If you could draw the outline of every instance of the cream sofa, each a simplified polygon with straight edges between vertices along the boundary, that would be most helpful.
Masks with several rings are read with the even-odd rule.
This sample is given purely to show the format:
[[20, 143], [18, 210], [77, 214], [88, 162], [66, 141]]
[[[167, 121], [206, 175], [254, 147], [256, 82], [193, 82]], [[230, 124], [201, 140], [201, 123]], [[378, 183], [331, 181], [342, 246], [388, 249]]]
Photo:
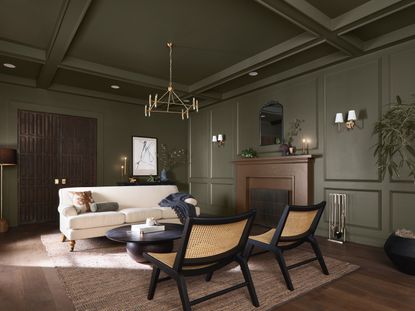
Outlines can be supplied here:
[[[59, 190], [59, 204], [58, 209], [60, 216], [60, 230], [62, 234], [62, 241], [70, 240], [70, 250], [73, 251], [76, 240], [104, 236], [108, 230], [128, 224], [142, 223], [145, 222], [146, 218], [153, 217], [161, 222], [180, 223], [174, 211], [168, 207], [161, 207], [157, 204], [169, 194], [178, 192], [177, 187], [172, 185], [162, 185], [160, 186], [124, 186], [90, 187], [64, 188]], [[117, 202], [120, 210], [116, 211], [77, 214], [72, 202], [72, 196], [71, 192], [79, 192], [81, 191], [91, 191], [95, 202]], [[200, 213], [200, 209], [196, 207], [198, 215]]]

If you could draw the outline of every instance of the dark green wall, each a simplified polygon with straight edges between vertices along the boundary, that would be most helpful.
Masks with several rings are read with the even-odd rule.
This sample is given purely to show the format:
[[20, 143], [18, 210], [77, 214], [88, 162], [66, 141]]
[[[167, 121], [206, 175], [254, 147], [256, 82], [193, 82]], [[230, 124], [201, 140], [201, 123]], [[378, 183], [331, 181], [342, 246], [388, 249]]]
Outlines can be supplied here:
[[[17, 127], [16, 122], [18, 109], [23, 109], [81, 116], [93, 117], [98, 119], [98, 185], [114, 185], [121, 180], [120, 172], [121, 156], [131, 157], [131, 136], [136, 135], [158, 137], [159, 147], [162, 142], [173, 148], [187, 148], [188, 122], [165, 114], [156, 114], [150, 118], [144, 118], [143, 107], [114, 101], [98, 99], [90, 97], [73, 95], [39, 89], [18, 86], [0, 83], [0, 146], [17, 147]], [[17, 223], [17, 167], [5, 168], [5, 183], [4, 208], [6, 217], [13, 226]], [[178, 182], [181, 189], [187, 190], [187, 166], [180, 166], [173, 171], [174, 177]]]
[[[405, 178], [381, 181], [378, 172], [371, 148], [378, 138], [372, 135], [374, 122], [378, 120], [386, 105], [398, 94], [404, 99], [410, 98], [411, 94], [415, 94], [415, 41], [353, 60], [243, 95], [202, 110], [199, 114], [191, 116], [189, 147], [191, 154], [191, 163], [189, 171], [190, 192], [200, 199], [203, 212], [214, 214], [229, 214], [234, 213], [235, 192], [234, 173], [232, 161], [242, 149], [252, 147], [259, 152], [259, 156], [264, 157], [280, 155], [276, 146], [259, 147], [259, 111], [261, 106], [272, 100], [280, 102], [284, 108], [284, 122], [286, 127], [288, 122], [295, 118], [304, 119], [303, 130], [304, 136], [311, 139], [311, 153], [319, 155], [315, 163], [315, 200], [320, 201], [328, 198], [328, 193], [335, 192], [348, 193], [350, 200], [348, 219], [348, 237], [351, 241], [380, 246], [391, 231], [400, 227], [415, 230], [415, 187], [414, 182]], [[364, 128], [338, 132], [334, 122], [335, 112], [345, 112], [352, 109], [365, 111], [366, 117], [359, 125]], [[220, 148], [210, 142], [211, 136], [218, 133], [226, 134], [226, 145]], [[319, 234], [327, 236], [327, 219], [324, 219], [319, 228]], [[298, 140], [295, 145], [301, 146]]]

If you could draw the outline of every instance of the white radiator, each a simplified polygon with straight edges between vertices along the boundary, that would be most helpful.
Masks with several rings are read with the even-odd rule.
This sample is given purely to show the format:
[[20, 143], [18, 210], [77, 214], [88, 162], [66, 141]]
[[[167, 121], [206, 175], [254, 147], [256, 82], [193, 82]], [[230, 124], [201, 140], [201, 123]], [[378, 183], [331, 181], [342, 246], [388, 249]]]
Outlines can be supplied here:
[[329, 241], [340, 243], [346, 242], [346, 221], [348, 200], [347, 199], [347, 195], [343, 193], [330, 193], [329, 196]]

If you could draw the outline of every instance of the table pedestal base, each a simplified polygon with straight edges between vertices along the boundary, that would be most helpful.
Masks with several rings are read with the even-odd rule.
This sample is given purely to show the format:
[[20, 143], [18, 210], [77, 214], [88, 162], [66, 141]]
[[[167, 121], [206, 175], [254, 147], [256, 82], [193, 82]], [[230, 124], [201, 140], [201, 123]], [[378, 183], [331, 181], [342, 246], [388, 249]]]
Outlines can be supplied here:
[[173, 248], [173, 241], [169, 241], [165, 242], [162, 242], [154, 244], [144, 244], [133, 242], [127, 242], [126, 249], [129, 256], [137, 262], [140, 263], [144, 263], [148, 262], [143, 256], [144, 251], [145, 252], [166, 253], [172, 252]]

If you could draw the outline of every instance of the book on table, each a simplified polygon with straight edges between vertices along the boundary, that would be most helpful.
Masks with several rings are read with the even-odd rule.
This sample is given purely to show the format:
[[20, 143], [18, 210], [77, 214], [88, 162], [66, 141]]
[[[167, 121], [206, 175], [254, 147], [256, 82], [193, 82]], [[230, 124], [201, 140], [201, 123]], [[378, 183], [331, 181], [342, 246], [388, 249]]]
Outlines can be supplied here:
[[131, 225], [131, 231], [141, 233], [157, 232], [166, 230], [164, 225], [153, 225], [141, 224], [137, 224], [135, 225]]

